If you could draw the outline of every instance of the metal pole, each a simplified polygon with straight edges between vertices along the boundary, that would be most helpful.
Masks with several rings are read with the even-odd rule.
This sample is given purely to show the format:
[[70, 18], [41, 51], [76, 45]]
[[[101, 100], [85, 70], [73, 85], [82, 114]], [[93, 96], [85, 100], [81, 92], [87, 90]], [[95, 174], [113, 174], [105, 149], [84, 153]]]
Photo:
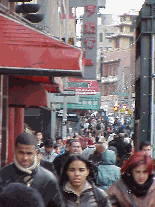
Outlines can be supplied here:
[[55, 103], [52, 103], [52, 109], [55, 109], [51, 111], [51, 137], [54, 141], [55, 139], [55, 135], [56, 121], [56, 116]]
[[155, 114], [154, 109], [154, 77], [153, 79], [152, 74], [154, 71], [154, 36], [155, 35], [151, 34], [151, 80], [150, 78], [151, 84], [151, 89], [150, 104], [151, 102], [150, 107], [150, 140], [153, 148], [153, 152], [152, 156], [155, 157], [155, 151], [154, 136], [154, 112]]
[[[63, 131], [62, 136], [64, 140], [67, 136], [67, 96], [63, 96]], [[68, 43], [68, 30], [69, 14], [69, 0], [66, 0], [66, 20], [65, 24], [66, 22], [65, 33], [65, 42]], [[64, 89], [67, 89], [67, 77], [65, 77], [64, 80]]]

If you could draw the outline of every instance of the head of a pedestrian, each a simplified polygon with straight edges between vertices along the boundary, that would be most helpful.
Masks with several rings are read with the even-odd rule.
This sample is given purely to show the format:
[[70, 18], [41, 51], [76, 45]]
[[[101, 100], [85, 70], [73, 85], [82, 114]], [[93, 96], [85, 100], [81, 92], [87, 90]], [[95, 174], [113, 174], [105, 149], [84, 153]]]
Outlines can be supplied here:
[[141, 151], [136, 153], [132, 155], [131, 155], [122, 167], [121, 169], [121, 173], [127, 175], [127, 176], [131, 176], [138, 185], [142, 185], [145, 184], [148, 179], [149, 179], [150, 175], [153, 175], [154, 167], [154, 163], [152, 159]]
[[84, 186], [86, 180], [88, 180], [94, 177], [93, 168], [92, 169], [92, 164], [89, 160], [85, 159], [85, 158], [83, 155], [79, 154], [73, 154], [71, 155], [70, 155], [66, 161], [66, 162], [62, 170], [62, 172], [60, 178], [60, 186], [62, 186], [66, 183], [69, 182], [73, 189], [75, 188]]
[[145, 154], [149, 156], [153, 155], [152, 154], [152, 146], [150, 142], [148, 141], [144, 141], [140, 143], [139, 150], [141, 151]]
[[32, 207], [36, 206], [39, 207], [45, 207], [45, 205], [41, 195], [37, 190], [31, 187], [27, 187], [25, 184], [19, 183], [11, 183], [9, 184], [3, 188], [2, 189], [0, 195], [0, 206], [11, 207], [24, 207], [22, 206]]
[[45, 142], [44, 144], [46, 153], [49, 154], [52, 152], [54, 143], [53, 144], [53, 140], [50, 138], [48, 138]]
[[41, 142], [43, 138], [43, 136], [42, 132], [36, 132], [35, 135], [36, 139], [38, 143], [42, 143]]
[[71, 140], [69, 144], [70, 144], [69, 149], [69, 154], [75, 154], [80, 153], [81, 155], [82, 151], [82, 147], [80, 142], [78, 141], [80, 140], [74, 139], [72, 140]]
[[61, 146], [63, 145], [63, 140], [61, 136], [57, 136], [56, 139], [56, 143]]
[[18, 165], [24, 168], [28, 168], [35, 163], [37, 163], [37, 156], [38, 150], [37, 141], [34, 135], [27, 133], [21, 133], [17, 138], [15, 142], [14, 157], [14, 164], [15, 162], [17, 166]]

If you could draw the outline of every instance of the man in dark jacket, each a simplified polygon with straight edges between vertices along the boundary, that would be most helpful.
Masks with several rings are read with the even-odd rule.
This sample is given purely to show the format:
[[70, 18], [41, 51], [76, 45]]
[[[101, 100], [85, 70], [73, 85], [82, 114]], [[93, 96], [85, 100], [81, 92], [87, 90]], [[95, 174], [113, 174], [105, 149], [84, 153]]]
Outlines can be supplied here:
[[0, 170], [0, 186], [6, 186], [7, 184], [16, 182], [23, 183], [28, 186], [30, 186], [38, 190], [40, 194], [41, 194], [44, 201], [46, 207], [64, 207], [64, 203], [61, 195], [56, 177], [51, 172], [40, 166], [38, 166], [37, 157], [37, 143], [35, 138], [33, 135], [26, 133], [21, 133], [17, 138], [15, 144], [14, 157], [14, 161]]
[[62, 154], [56, 157], [53, 162], [54, 166], [58, 176], [59, 177], [61, 173], [61, 169], [63, 168], [64, 164], [65, 163], [67, 159], [70, 154], [74, 154], [78, 153], [82, 154], [82, 150], [81, 143], [80, 144], [79, 140], [75, 139], [70, 139], [69, 141], [68, 139], [66, 145], [66, 149], [65, 153]]

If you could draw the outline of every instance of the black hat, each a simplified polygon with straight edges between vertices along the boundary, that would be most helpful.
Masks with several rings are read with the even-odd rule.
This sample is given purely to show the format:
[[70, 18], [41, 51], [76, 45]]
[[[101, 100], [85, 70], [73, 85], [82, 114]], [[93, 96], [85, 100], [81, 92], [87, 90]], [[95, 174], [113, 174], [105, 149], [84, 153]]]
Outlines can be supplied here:
[[53, 140], [51, 139], [49, 139], [45, 141], [45, 147], [53, 147]]

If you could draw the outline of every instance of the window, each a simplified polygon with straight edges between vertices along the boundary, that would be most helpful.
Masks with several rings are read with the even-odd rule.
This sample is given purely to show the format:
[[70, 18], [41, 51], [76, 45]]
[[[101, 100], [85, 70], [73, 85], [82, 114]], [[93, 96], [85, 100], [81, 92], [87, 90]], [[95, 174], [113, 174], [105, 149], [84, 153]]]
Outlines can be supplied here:
[[131, 46], [134, 42], [134, 37], [130, 37], [130, 44]]
[[99, 41], [102, 42], [103, 42], [103, 33], [99, 33]]
[[134, 32], [134, 27], [133, 24], [130, 28], [130, 32]]
[[121, 27], [120, 30], [121, 33], [123, 33], [123, 27]]

